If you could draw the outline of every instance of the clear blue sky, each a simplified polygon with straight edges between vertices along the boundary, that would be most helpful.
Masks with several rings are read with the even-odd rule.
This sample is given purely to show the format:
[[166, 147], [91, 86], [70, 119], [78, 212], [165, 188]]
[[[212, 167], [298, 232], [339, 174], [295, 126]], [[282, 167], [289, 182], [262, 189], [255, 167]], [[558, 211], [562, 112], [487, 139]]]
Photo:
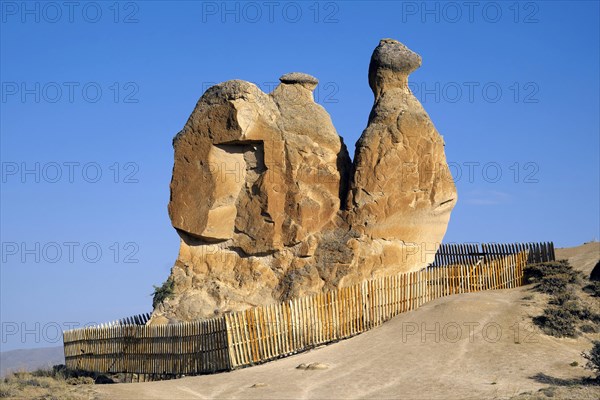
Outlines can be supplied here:
[[1, 227], [2, 245], [1, 292], [2, 350], [57, 345], [57, 327], [109, 320], [151, 310], [151, 288], [165, 280], [177, 255], [179, 240], [168, 219], [169, 184], [173, 160], [172, 137], [182, 128], [199, 97], [210, 84], [236, 78], [253, 81], [267, 92], [284, 72], [305, 71], [321, 79], [317, 99], [327, 110], [352, 153], [373, 104], [367, 81], [367, 69], [371, 53], [382, 37], [396, 38], [423, 56], [423, 66], [411, 76], [412, 87], [446, 141], [446, 153], [457, 182], [459, 197], [445, 240], [489, 242], [554, 241], [557, 246], [573, 246], [599, 237], [599, 2], [480, 2], [471, 9], [468, 2], [279, 2], [271, 6], [262, 1], [247, 3], [187, 2], [81, 2], [71, 10], [61, 2], [1, 2], [1, 152], [2, 166]]

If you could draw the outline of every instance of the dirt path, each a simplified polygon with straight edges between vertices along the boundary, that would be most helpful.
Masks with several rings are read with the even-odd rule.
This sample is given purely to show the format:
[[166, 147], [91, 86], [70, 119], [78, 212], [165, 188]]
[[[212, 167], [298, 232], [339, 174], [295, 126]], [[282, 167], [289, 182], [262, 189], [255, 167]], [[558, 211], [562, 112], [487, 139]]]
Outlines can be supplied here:
[[[278, 398], [394, 398], [423, 399], [508, 398], [527, 391], [535, 391], [547, 385], [531, 378], [538, 373], [565, 379], [591, 375], [580, 366], [570, 367], [573, 360], [584, 365], [580, 352], [589, 349], [592, 335], [575, 339], [559, 339], [543, 335], [531, 326], [530, 317], [541, 312], [535, 300], [540, 294], [535, 294], [533, 300], [521, 300], [531, 293], [529, 286], [517, 289], [493, 291], [453, 296], [434, 301], [413, 312], [400, 315], [382, 326], [351, 339], [308, 352], [258, 366], [226, 373], [159, 382], [109, 385], [96, 387], [101, 399], [191, 399], [214, 398], [273, 399]], [[296, 365], [314, 362], [329, 364], [329, 368], [324, 370], [298, 370]]]
[[[330, 399], [353, 398], [458, 399], [509, 398], [525, 392], [534, 392], [549, 385], [532, 378], [538, 374], [565, 379], [589, 376], [590, 372], [581, 367], [585, 362], [580, 354], [591, 347], [591, 339], [600, 339], [600, 334], [590, 334], [574, 339], [559, 339], [543, 335], [530, 324], [531, 317], [541, 314], [542, 295], [532, 292], [530, 286], [517, 289], [485, 292], [452, 296], [434, 301], [413, 312], [400, 315], [380, 327], [348, 340], [262, 365], [226, 373], [159, 382], [95, 386], [100, 399], [188, 399], [221, 398], [256, 399], [326, 398]], [[600, 257], [600, 243], [594, 242], [573, 248], [557, 249], [557, 259], [568, 258], [574, 267], [588, 274]], [[600, 386], [576, 392], [578, 398], [600, 399]], [[315, 362], [328, 364], [330, 368], [322, 370], [298, 370], [296, 366]], [[574, 367], [569, 364], [575, 361], [579, 364]]]

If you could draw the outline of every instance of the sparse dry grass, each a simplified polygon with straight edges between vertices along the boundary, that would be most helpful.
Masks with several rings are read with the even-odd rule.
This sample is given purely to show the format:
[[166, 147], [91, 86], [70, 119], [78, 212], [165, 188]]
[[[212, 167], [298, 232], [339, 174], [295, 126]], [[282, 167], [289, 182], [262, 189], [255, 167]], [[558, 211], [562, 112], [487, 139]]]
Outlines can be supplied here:
[[[534, 290], [549, 295], [543, 314], [532, 319], [544, 333], [557, 337], [575, 337], [581, 334], [594, 334], [600, 330], [600, 305], [594, 297], [598, 295], [594, 285], [595, 281], [590, 282], [589, 278], [573, 269], [567, 259], [555, 262], [538, 264], [528, 267], [526, 274], [530, 283], [536, 283]], [[511, 400], [574, 399], [600, 399], [600, 380], [591, 377], [579, 379], [559, 379], [540, 373], [532, 377], [535, 381], [551, 385], [534, 392], [525, 392], [511, 398]], [[586, 352], [584, 357], [598, 362], [598, 351], [600, 345], [596, 345], [593, 349]], [[579, 366], [577, 362], [569, 364], [574, 367]], [[587, 368], [592, 364], [597, 365], [590, 361]]]
[[32, 372], [16, 372], [11, 374], [0, 381], [0, 398], [5, 399], [58, 400], [72, 400], [95, 399], [93, 387], [94, 380], [90, 377], [69, 377], [59, 369], [54, 368], [46, 370], [39, 370]]
[[536, 283], [534, 290], [551, 296], [542, 315], [533, 318], [533, 322], [546, 334], [557, 337], [575, 337], [582, 333], [593, 333], [598, 331], [600, 326], [600, 314], [596, 305], [597, 301], [591, 300], [594, 293], [584, 292], [584, 287], [589, 281], [580, 272], [575, 270], [567, 260], [535, 264], [528, 266], [525, 271], [527, 282]]
[[597, 400], [600, 395], [600, 386], [578, 385], [573, 385], [569, 386], [551, 386], [540, 389], [535, 392], [528, 392], [522, 393], [517, 396], [511, 398], [511, 400], [545, 400], [550, 399], [557, 400], [566, 399], [571, 400], [575, 399], [580, 400]]

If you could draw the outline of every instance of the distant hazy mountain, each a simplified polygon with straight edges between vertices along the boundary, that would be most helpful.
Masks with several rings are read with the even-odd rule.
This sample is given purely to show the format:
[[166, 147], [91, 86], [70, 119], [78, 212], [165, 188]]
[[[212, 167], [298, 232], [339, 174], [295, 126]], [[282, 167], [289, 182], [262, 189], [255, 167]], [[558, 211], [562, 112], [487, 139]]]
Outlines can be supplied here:
[[23, 349], [0, 352], [0, 377], [1, 377], [10, 372], [22, 370], [30, 371], [39, 368], [43, 368], [50, 367], [57, 364], [64, 364], [64, 355], [62, 346], [58, 346], [56, 347], [51, 347], [32, 349]]

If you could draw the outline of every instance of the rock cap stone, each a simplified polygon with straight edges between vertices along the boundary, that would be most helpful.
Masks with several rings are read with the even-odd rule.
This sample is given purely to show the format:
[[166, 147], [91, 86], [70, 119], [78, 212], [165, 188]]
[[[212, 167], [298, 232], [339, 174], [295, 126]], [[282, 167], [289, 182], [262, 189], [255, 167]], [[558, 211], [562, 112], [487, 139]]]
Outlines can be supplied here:
[[421, 66], [422, 60], [420, 55], [414, 52], [397, 40], [387, 38], [381, 40], [378, 46], [373, 53], [370, 67], [374, 69], [388, 69], [397, 72], [403, 73], [407, 75]]
[[298, 83], [310, 83], [315, 85], [319, 82], [317, 78], [308, 74], [299, 72], [292, 72], [283, 75], [278, 79], [283, 83], [291, 83], [289, 84]]

